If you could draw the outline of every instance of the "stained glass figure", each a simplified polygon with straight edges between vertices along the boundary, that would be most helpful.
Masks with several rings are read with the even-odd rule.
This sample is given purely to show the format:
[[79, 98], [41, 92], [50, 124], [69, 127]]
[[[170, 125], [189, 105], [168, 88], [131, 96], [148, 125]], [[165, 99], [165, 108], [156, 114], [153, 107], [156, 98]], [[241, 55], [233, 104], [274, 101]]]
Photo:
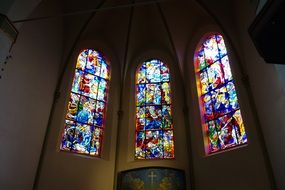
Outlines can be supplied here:
[[110, 74], [110, 68], [109, 64], [105, 58], [101, 53], [91, 49], [86, 49], [81, 52], [78, 57], [72, 85], [70, 97], [67, 109], [64, 132], [63, 132], [60, 150], [94, 156], [100, 156], [102, 138], [104, 130], [104, 123], [106, 115], [107, 94], [109, 86]]
[[136, 138], [135, 159], [155, 159], [174, 158], [174, 151], [173, 128], [172, 120], [171, 99], [170, 77], [169, 68], [162, 61], [154, 59], [144, 62], [138, 69], [136, 75]]
[[195, 56], [195, 67], [198, 92], [199, 95], [202, 121], [207, 141], [206, 145], [208, 154], [220, 151], [247, 143], [247, 139], [239, 105], [230, 67], [229, 61], [225, 44], [223, 37], [219, 34], [215, 34], [207, 37], [203, 43], [198, 47]]

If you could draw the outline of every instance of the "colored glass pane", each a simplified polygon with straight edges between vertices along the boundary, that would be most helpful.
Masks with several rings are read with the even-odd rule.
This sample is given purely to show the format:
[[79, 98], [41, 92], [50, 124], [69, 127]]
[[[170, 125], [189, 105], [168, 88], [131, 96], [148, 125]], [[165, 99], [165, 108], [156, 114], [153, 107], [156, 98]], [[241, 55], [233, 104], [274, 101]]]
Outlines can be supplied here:
[[104, 125], [106, 110], [107, 94], [109, 85], [110, 73], [110, 68], [102, 54], [91, 49], [86, 49], [81, 52], [78, 57], [72, 85], [70, 97], [67, 109], [65, 125], [60, 148], [61, 150], [94, 156], [100, 156], [101, 145], [104, 129]]
[[223, 37], [218, 34], [208, 36], [205, 40], [197, 49], [195, 60], [195, 65], [196, 77], [198, 81], [197, 84], [198, 91], [200, 101], [201, 115], [205, 133], [207, 140], [207, 152], [209, 154], [247, 143], [247, 139], [242, 118], [235, 87], [230, 67], [227, 51]]
[[204, 43], [203, 42], [204, 47], [204, 51], [206, 63], [209, 65], [213, 63], [217, 60], [219, 59], [219, 53], [217, 44], [215, 36], [207, 39], [206, 39]]
[[197, 59], [195, 64], [197, 65], [197, 70], [201, 70], [205, 68], [207, 65], [205, 58], [204, 49], [202, 48], [200, 48], [197, 53]]
[[135, 159], [153, 159], [174, 158], [174, 146], [172, 121], [171, 100], [170, 75], [168, 67], [164, 63], [159, 60], [154, 59], [144, 62], [138, 69], [136, 75], [136, 138]]
[[163, 133], [163, 141], [164, 153], [164, 157], [167, 158], [174, 158], [174, 147], [173, 132], [172, 130], [168, 130]]
[[139, 106], [145, 105], [145, 103], [146, 99], [145, 101], [146, 93], [146, 85], [144, 84], [140, 84], [136, 86], [137, 90], [137, 94], [136, 99], [137, 100], [136, 104]]
[[145, 141], [145, 131], [137, 131], [136, 136], [136, 148], [135, 157], [138, 159], [144, 159], [145, 157], [145, 152], [146, 148]]
[[162, 125], [161, 127], [165, 129], [168, 129], [172, 128], [172, 116], [171, 109], [170, 105], [163, 105], [162, 108]]
[[160, 130], [150, 130], [145, 132], [146, 134], [145, 142], [144, 142], [146, 145], [146, 158], [152, 159], [155, 158], [163, 158], [164, 154], [163, 153], [164, 148], [163, 145], [163, 132]]
[[146, 104], [159, 105], [161, 104], [161, 84], [155, 84], [149, 83], [151, 84], [146, 84]]

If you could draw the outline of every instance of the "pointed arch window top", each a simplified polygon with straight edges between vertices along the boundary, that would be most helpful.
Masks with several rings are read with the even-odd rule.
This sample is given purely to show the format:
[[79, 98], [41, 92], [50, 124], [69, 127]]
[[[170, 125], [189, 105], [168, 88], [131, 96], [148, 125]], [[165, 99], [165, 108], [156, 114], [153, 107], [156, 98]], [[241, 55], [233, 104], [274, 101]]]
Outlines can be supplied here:
[[170, 77], [169, 68], [162, 62], [156, 59], [152, 59], [143, 63], [138, 69], [136, 75], [136, 142], [135, 159], [153, 159], [174, 158], [174, 147], [173, 132], [172, 115], [171, 100]]
[[207, 37], [201, 45], [197, 49], [195, 59], [195, 65], [197, 84], [202, 122], [203, 127], [204, 125], [204, 133], [206, 141], [206, 152], [209, 154], [234, 147], [247, 143], [247, 139], [239, 105], [236, 91], [230, 67], [227, 51], [223, 37], [219, 34], [215, 34]]
[[86, 49], [81, 52], [78, 57], [69, 101], [67, 111], [64, 131], [62, 137], [60, 150], [94, 156], [100, 156], [102, 144], [102, 136], [103, 136], [106, 114], [107, 99], [110, 76], [110, 67], [105, 58], [100, 52], [90, 49]]
[[164, 63], [159, 60], [155, 59], [153, 59], [143, 63], [140, 67], [137, 72], [137, 84], [152, 83], [169, 82], [170, 78], [169, 73], [169, 69]]

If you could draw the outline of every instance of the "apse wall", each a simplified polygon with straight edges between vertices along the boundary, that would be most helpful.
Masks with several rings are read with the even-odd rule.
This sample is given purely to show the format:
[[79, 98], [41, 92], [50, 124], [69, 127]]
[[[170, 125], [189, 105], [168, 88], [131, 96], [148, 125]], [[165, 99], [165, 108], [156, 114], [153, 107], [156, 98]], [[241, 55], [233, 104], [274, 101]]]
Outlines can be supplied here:
[[[0, 100], [1, 104], [0, 125], [0, 160], [1, 164], [0, 177], [0, 183], [1, 189], [10, 190], [20, 189], [27, 190], [32, 189], [34, 181], [47, 125], [53, 98], [56, 82], [58, 75], [58, 69], [61, 62], [61, 48], [62, 44], [61, 31], [61, 19], [52, 20], [29, 22], [18, 26], [19, 34], [16, 42], [11, 51], [12, 57], [4, 68], [0, 82], [1, 89]], [[31, 15], [23, 10], [26, 14], [23, 16], [34, 16], [40, 14], [53, 13], [58, 11], [52, 2], [49, 3], [45, 2], [38, 6]], [[10, 10], [9, 14], [14, 15]]]
[[[285, 166], [284, 162], [285, 156], [285, 143], [283, 139], [285, 132], [285, 119], [284, 115], [285, 111], [285, 93], [283, 84], [278, 72], [284, 77], [284, 69], [277, 71], [275, 65], [266, 63], [259, 55], [251, 40], [247, 31], [251, 23], [255, 17], [255, 10], [250, 8], [245, 2], [241, 3], [236, 3], [236, 18], [238, 25], [239, 35], [243, 58], [243, 64], [249, 76], [249, 81], [257, 111], [258, 117], [260, 121], [260, 126], [262, 129], [269, 156], [270, 162], [273, 168], [274, 175], [278, 189], [285, 189], [285, 183], [284, 179], [285, 173]], [[279, 67], [283, 68], [283, 65]], [[241, 15], [241, 10], [243, 10]]]

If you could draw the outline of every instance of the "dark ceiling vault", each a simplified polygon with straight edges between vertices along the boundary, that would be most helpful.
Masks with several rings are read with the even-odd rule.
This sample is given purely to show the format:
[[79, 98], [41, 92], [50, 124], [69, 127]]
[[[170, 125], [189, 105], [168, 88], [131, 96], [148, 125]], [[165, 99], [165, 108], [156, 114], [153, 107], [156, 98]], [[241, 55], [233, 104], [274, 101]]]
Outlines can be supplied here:
[[30, 22], [31, 21], [41, 20], [54, 18], [71, 16], [78, 15], [93, 13], [103, 11], [107, 11], [115, 9], [119, 9], [126, 8], [135, 7], [153, 4], [160, 3], [166, 1], [171, 1], [169, 0], [145, 0], [147, 1], [143, 1], [128, 3], [118, 4], [110, 6], [100, 7], [101, 8], [88, 9], [79, 11], [75, 11], [66, 13], [64, 13], [57, 15], [52, 15], [36, 17], [32, 18], [22, 19], [11, 21], [15, 24], [16, 23]]

